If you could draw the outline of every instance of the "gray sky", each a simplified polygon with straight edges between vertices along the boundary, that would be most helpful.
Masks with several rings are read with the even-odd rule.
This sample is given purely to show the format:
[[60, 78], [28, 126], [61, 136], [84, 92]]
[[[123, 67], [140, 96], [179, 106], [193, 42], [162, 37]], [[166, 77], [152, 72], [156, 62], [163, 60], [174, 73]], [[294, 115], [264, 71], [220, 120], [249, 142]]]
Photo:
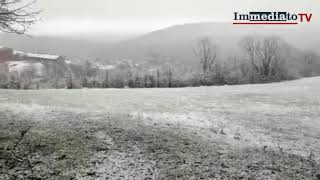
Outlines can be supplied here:
[[43, 22], [36, 25], [33, 32], [37, 34], [61, 34], [102, 32], [117, 33], [141, 33], [159, 29], [176, 24], [180, 24], [194, 22], [208, 21], [225, 22], [232, 21], [234, 11], [245, 12], [258, 10], [265, 11], [287, 11], [295, 13], [305, 12], [309, 13], [313, 13], [313, 22], [320, 20], [317, 16], [320, 14], [320, 1], [318, 0], [223, 0], [39, 0], [37, 6], [45, 11], [42, 14]]

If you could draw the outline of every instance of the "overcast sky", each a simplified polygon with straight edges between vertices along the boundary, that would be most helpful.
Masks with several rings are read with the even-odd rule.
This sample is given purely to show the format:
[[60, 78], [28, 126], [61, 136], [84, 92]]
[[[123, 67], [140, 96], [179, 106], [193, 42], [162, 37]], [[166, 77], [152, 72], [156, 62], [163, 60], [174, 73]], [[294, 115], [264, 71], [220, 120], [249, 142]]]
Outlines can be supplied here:
[[42, 17], [43, 21], [35, 26], [33, 32], [39, 34], [57, 34], [80, 33], [94, 32], [127, 33], [141, 33], [159, 29], [176, 24], [181, 24], [185, 23], [206, 21], [227, 22], [232, 21], [234, 11], [244, 12], [260, 10], [265, 11], [287, 11], [295, 13], [305, 12], [309, 13], [313, 13], [313, 22], [320, 20], [317, 16], [320, 14], [320, 1], [318, 0], [223, 0], [38, 0], [37, 6], [43, 10]]

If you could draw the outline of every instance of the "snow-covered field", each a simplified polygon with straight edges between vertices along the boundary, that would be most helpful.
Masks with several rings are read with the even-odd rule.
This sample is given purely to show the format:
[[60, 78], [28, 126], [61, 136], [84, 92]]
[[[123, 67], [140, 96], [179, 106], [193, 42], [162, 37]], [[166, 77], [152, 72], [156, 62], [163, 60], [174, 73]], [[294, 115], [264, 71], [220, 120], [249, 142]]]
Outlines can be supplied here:
[[[22, 178], [41, 177], [46, 178], [107, 179], [177, 179], [320, 179], [319, 161], [320, 157], [320, 77], [315, 77], [294, 81], [270, 84], [170, 89], [92, 89], [70, 90], [30, 90], [26, 91], [8, 90], [0, 90], [0, 168], [0, 179], [16, 176]], [[20, 142], [18, 142], [21, 132], [30, 126], [30, 128]]]

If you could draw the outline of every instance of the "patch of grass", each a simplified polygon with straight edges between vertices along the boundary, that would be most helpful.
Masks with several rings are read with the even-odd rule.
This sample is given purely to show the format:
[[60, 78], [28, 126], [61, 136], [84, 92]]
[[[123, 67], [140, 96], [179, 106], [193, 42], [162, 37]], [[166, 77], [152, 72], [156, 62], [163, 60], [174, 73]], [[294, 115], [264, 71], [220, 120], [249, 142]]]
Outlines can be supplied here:
[[[0, 165], [2, 168], [0, 175], [0, 179], [10, 179], [14, 178], [21, 179], [34, 179], [41, 178], [45, 179], [50, 178], [74, 178], [76, 174], [76, 170], [84, 166], [85, 162], [90, 156], [92, 145], [94, 143], [93, 139], [85, 138], [84, 134], [80, 133], [73, 133], [65, 131], [61, 131], [44, 129], [30, 129], [21, 140], [18, 136], [2, 138], [1, 141], [0, 150]], [[19, 143], [15, 142], [19, 141]]]

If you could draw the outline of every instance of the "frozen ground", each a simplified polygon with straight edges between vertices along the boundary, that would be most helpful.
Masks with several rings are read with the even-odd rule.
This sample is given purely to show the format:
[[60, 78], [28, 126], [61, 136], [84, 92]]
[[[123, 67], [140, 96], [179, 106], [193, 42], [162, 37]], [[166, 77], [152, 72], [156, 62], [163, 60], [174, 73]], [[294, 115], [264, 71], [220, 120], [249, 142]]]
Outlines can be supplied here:
[[[0, 179], [18, 178], [23, 179], [133, 179], [320, 179], [319, 161], [320, 157], [320, 77], [271, 84], [171, 89], [93, 89], [71, 90], [32, 90], [28, 91], [0, 90]], [[22, 134], [29, 126], [30, 128], [23, 137]]]

